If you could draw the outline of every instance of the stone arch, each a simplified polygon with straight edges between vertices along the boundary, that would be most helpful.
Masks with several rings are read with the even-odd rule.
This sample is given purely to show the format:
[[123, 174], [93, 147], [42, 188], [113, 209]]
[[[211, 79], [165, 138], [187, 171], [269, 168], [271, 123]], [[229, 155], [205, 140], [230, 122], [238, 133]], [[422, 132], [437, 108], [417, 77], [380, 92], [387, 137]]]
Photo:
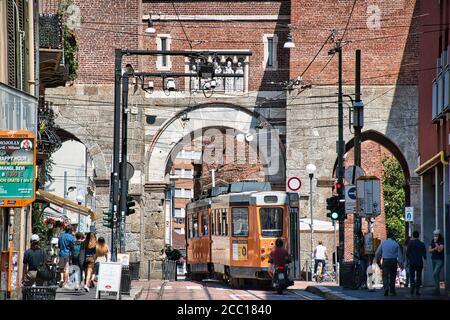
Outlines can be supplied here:
[[87, 151], [93, 162], [95, 167], [96, 176], [99, 178], [108, 178], [109, 176], [104, 155], [100, 146], [90, 137], [94, 136], [85, 128], [73, 120], [60, 115], [60, 116], [56, 118], [56, 124], [61, 128], [57, 131], [62, 141], [73, 139], [78, 141], [82, 143], [86, 147]]
[[[232, 104], [224, 103], [209, 103], [187, 108], [179, 112], [173, 117], [165, 122], [157, 132], [146, 154], [146, 182], [151, 183], [161, 183], [167, 180], [166, 174], [169, 160], [174, 148], [186, 137], [196, 133], [205, 128], [231, 128], [243, 133], [249, 133], [255, 130], [258, 134], [265, 129], [273, 133], [278, 149], [277, 155], [279, 166], [276, 174], [271, 175], [269, 180], [280, 183], [284, 186], [285, 172], [285, 147], [281, 141], [278, 134], [265, 118], [255, 111]], [[184, 117], [190, 120], [182, 122]]]

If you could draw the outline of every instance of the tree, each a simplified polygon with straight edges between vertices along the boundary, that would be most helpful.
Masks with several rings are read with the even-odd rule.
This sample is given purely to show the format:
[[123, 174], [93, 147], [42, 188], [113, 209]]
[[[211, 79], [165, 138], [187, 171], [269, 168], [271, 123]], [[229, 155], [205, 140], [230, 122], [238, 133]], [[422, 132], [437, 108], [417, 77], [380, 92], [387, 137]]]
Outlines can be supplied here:
[[174, 249], [169, 245], [167, 245], [165, 251], [166, 256], [168, 260], [177, 261], [182, 257], [182, 255], [180, 251], [176, 249]]
[[385, 156], [382, 161], [384, 169], [383, 176], [383, 190], [386, 225], [386, 231], [392, 231], [397, 241], [405, 240], [404, 206], [405, 208], [405, 178], [399, 162], [393, 157], [387, 157]]

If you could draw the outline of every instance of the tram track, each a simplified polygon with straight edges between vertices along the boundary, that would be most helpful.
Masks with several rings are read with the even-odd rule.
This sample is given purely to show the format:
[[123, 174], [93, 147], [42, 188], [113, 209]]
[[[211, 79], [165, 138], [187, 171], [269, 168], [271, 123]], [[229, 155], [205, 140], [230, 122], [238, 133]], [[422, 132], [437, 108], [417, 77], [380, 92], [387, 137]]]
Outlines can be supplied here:
[[163, 299], [164, 289], [165, 287], [168, 282], [166, 281], [164, 281], [161, 285], [161, 286], [158, 292], [157, 299], [158, 300], [163, 300], [162, 297]]

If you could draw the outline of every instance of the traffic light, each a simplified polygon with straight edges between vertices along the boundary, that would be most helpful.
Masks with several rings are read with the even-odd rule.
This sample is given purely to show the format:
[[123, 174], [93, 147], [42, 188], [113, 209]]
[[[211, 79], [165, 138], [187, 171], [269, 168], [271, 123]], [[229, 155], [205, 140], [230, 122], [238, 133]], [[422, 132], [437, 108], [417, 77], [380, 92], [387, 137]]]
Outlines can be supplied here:
[[136, 205], [136, 203], [132, 197], [128, 195], [127, 196], [127, 200], [126, 207], [127, 205], [127, 210], [126, 214], [127, 216], [132, 214], [135, 213], [135, 209], [132, 208]]
[[335, 221], [339, 220], [344, 220], [346, 219], [345, 206], [345, 201], [343, 196], [333, 196], [329, 198], [327, 198], [327, 210], [329, 210], [328, 214], [327, 212], [327, 217]]
[[103, 211], [103, 226], [107, 227], [112, 229], [113, 225], [113, 212], [110, 210], [106, 211]]
[[335, 186], [336, 193], [339, 195], [343, 195], [344, 193], [344, 185], [341, 183], [337, 182]]

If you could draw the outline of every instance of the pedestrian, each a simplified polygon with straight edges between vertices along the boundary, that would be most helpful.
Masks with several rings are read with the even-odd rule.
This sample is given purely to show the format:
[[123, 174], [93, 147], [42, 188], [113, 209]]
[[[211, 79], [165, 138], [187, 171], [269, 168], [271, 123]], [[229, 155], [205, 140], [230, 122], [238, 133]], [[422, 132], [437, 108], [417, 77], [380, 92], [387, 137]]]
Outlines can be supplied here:
[[420, 289], [422, 278], [423, 262], [426, 261], [426, 248], [424, 243], [419, 240], [420, 231], [413, 231], [413, 239], [409, 241], [406, 251], [406, 256], [409, 262], [409, 267], [410, 281], [411, 288], [410, 290], [412, 296], [415, 292], [418, 297], [420, 294]]
[[81, 271], [83, 264], [82, 257], [84, 258], [82, 254], [83, 243], [82, 238], [82, 233], [78, 232], [74, 235], [76, 239], [73, 245], [73, 248], [71, 258], [71, 263], [73, 270], [74, 273], [75, 291], [78, 291], [80, 287], [81, 281]]
[[70, 255], [75, 239], [72, 233], [72, 226], [68, 224], [65, 228], [65, 232], [60, 235], [58, 240], [59, 256], [59, 263], [60, 273], [61, 277], [59, 285], [61, 287], [67, 288], [68, 286], [69, 273], [70, 263]]
[[314, 274], [318, 275], [317, 274], [317, 269], [319, 262], [322, 262], [322, 269], [321, 274], [322, 276], [325, 272], [325, 260], [328, 260], [327, 249], [323, 244], [322, 240], [321, 242], [320, 240], [319, 243], [314, 250], [314, 260], [315, 258]]
[[89, 292], [89, 289], [92, 285], [92, 277], [94, 273], [97, 240], [95, 234], [89, 231], [86, 236], [84, 243], [85, 257], [85, 261], [84, 265], [85, 269], [85, 284], [84, 288], [86, 292]]
[[388, 230], [387, 239], [382, 241], [382, 242], [378, 247], [375, 254], [375, 258], [378, 265], [382, 268], [383, 278], [383, 282], [384, 296], [388, 296], [390, 291], [392, 295], [396, 295], [395, 287], [395, 283], [397, 271], [397, 267], [398, 263], [402, 268], [402, 255], [400, 247], [398, 243], [394, 240], [394, 236], [392, 232]]
[[431, 254], [431, 258], [433, 271], [433, 276], [435, 284], [435, 288], [434, 295], [440, 295], [440, 272], [443, 267], [444, 263], [444, 245], [443, 238], [441, 234], [439, 229], [436, 229], [433, 233], [433, 238], [430, 245], [428, 250]]
[[31, 235], [31, 245], [30, 249], [26, 250], [24, 254], [23, 264], [24, 264], [23, 272], [23, 276], [22, 283], [26, 286], [31, 286], [35, 284], [39, 286], [42, 286], [45, 280], [38, 277], [38, 268], [42, 265], [46, 263], [47, 259], [47, 255], [44, 249], [40, 249], [39, 243], [40, 237], [36, 234]]
[[402, 249], [403, 259], [404, 263], [405, 279], [406, 279], [405, 282], [404, 286], [407, 287], [409, 286], [410, 280], [410, 267], [409, 260], [406, 253], [407, 253], [407, 248], [411, 240], [411, 236], [407, 236], [404, 242]]
[[99, 268], [100, 262], [106, 262], [111, 259], [110, 258], [110, 254], [109, 249], [103, 237], [99, 237], [97, 241], [96, 251], [95, 270], [95, 276], [98, 277]]

